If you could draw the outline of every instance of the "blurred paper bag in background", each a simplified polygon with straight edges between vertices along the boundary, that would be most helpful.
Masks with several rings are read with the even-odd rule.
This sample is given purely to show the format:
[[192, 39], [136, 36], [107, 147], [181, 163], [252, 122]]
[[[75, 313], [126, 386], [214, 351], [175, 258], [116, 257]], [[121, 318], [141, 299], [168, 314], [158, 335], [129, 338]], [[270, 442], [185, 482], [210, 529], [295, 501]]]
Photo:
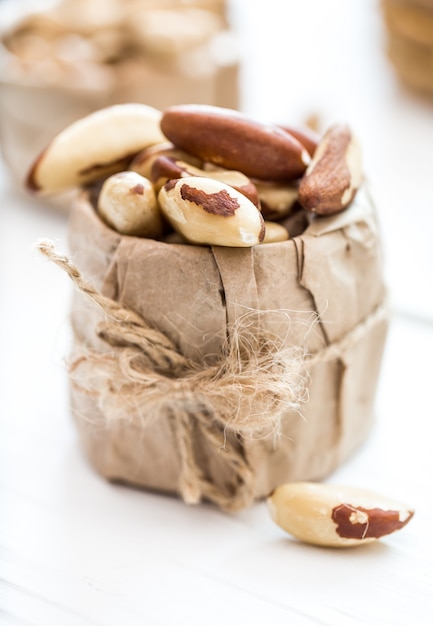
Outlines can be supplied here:
[[238, 74], [239, 58], [236, 34], [229, 23], [227, 3], [222, 0], [65, 0], [52, 8], [20, 18], [2, 34], [0, 49], [0, 138], [3, 157], [17, 181], [22, 184], [25, 173], [34, 159], [56, 133], [75, 120], [105, 106], [127, 102], [142, 102], [161, 109], [173, 104], [191, 102], [238, 108], [239, 102]]

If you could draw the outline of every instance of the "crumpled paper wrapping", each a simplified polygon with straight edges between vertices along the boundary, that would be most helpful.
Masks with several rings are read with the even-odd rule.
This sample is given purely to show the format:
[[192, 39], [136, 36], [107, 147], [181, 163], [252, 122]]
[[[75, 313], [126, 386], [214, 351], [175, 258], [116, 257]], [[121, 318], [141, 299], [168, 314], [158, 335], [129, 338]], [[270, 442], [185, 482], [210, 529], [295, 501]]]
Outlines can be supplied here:
[[[261, 318], [283, 342], [295, 345], [304, 343], [310, 353], [316, 354], [333, 343], [337, 347], [335, 359], [316, 362], [309, 370], [308, 398], [300, 413], [288, 412], [282, 419], [282, 433], [276, 442], [272, 439], [229, 439], [228, 444], [239, 445], [254, 475], [254, 498], [266, 497], [276, 486], [287, 481], [321, 479], [337, 467], [365, 438], [373, 422], [375, 394], [388, 322], [386, 314], [378, 318], [356, 339], [340, 351], [338, 343], [383, 306], [386, 294], [383, 278], [380, 240], [374, 208], [366, 191], [362, 189], [350, 208], [337, 216], [315, 219], [302, 234], [284, 242], [260, 245], [250, 249], [240, 249], [173, 244], [119, 235], [102, 223], [90, 204], [83, 197], [77, 201], [70, 217], [70, 250], [78, 269], [105, 295], [140, 314], [146, 321], [172, 339], [183, 354], [199, 363], [210, 363], [220, 351], [230, 325], [247, 311], [285, 310], [289, 318], [271, 314]], [[168, 419], [163, 415], [154, 423], [145, 426], [131, 418], [109, 423], [99, 409], [96, 397], [86, 393], [71, 381], [71, 403], [82, 444], [92, 464], [106, 478], [164, 492], [179, 493], [180, 458]], [[86, 346], [103, 353], [110, 349], [94, 332], [102, 312], [79, 293], [75, 294], [72, 307], [73, 351]], [[232, 479], [220, 452], [199, 439], [194, 442], [204, 474], [216, 485], [223, 486]]]

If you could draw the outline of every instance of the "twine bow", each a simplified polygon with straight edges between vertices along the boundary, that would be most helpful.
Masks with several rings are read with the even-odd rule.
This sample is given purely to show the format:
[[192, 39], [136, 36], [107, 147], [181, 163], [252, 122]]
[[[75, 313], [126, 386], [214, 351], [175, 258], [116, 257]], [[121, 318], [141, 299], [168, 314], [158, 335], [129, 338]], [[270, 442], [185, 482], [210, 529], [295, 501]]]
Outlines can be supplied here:
[[[107, 422], [132, 418], [145, 427], [163, 415], [169, 418], [180, 460], [179, 492], [186, 503], [196, 503], [205, 498], [226, 510], [237, 510], [250, 505], [254, 498], [254, 474], [245, 455], [242, 439], [279, 437], [282, 417], [290, 411], [299, 411], [307, 396], [308, 366], [340, 357], [376, 324], [387, 317], [387, 306], [383, 303], [338, 342], [331, 344], [313, 355], [307, 354], [302, 347], [286, 346], [272, 337], [257, 333], [257, 315], [241, 317], [224, 346], [218, 361], [212, 365], [198, 364], [185, 357], [168, 337], [158, 330], [150, 327], [141, 316], [100, 293], [84, 280], [76, 266], [65, 256], [59, 255], [51, 242], [39, 242], [38, 249], [68, 274], [77, 288], [104, 312], [105, 318], [94, 330], [110, 349], [101, 353], [86, 347], [75, 354], [70, 366], [71, 381], [83, 391], [97, 396], [99, 407]], [[196, 457], [194, 443], [198, 437], [206, 441], [213, 450], [218, 450], [230, 472], [232, 480], [223, 485], [217, 485], [208, 478]]]
[[[217, 362], [212, 365], [200, 365], [186, 358], [166, 335], [150, 327], [139, 315], [100, 293], [84, 280], [78, 269], [67, 257], [58, 254], [50, 242], [40, 242], [37, 249], [66, 272], [80, 291], [88, 296], [106, 315], [96, 328], [96, 334], [112, 349], [102, 354], [86, 348], [75, 356], [70, 366], [70, 373], [74, 383], [97, 395], [99, 407], [108, 421], [134, 417], [144, 426], [164, 415], [169, 416], [180, 458], [181, 473], [178, 486], [182, 497], [187, 503], [195, 503], [204, 498], [227, 510], [236, 510], [250, 505], [254, 497], [254, 475], [244, 454], [241, 438], [278, 438], [282, 418], [289, 410], [298, 411], [306, 396], [306, 377], [302, 348], [283, 347], [271, 337], [256, 336], [254, 321], [247, 314], [232, 331]], [[218, 451], [230, 469], [233, 479], [229, 484], [218, 486], [208, 479], [196, 459], [194, 445], [197, 435], [205, 440], [211, 448]]]

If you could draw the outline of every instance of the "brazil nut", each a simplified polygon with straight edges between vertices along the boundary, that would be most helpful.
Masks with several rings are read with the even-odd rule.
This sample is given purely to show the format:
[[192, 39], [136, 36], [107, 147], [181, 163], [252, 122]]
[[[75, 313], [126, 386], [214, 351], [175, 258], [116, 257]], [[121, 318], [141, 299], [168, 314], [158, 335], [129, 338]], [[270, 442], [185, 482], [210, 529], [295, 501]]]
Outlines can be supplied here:
[[249, 119], [237, 111], [206, 105], [177, 105], [164, 110], [161, 120], [161, 128], [165, 136], [178, 147], [203, 159], [232, 170], [238, 170], [250, 177], [272, 180], [291, 180], [301, 177], [310, 161], [308, 151], [293, 137], [279, 127], [258, 122]]
[[189, 176], [197, 176], [210, 178], [224, 183], [232, 187], [247, 197], [259, 208], [260, 201], [256, 187], [249, 178], [240, 172], [221, 168], [211, 171], [206, 171], [180, 160], [175, 160], [167, 156], [158, 157], [153, 163], [150, 175], [150, 178], [158, 191], [169, 179], [179, 178]]
[[162, 217], [158, 207], [155, 193], [151, 182], [137, 173], [129, 170], [112, 175], [106, 179], [100, 191], [97, 203], [98, 212], [104, 221], [118, 232], [122, 234], [152, 238], [159, 238], [163, 232]]
[[136, 155], [130, 164], [129, 169], [136, 171], [145, 177], [150, 179], [152, 167], [155, 160], [161, 157], [167, 157], [176, 160], [180, 160], [196, 167], [202, 167], [202, 159], [192, 155], [176, 147], [170, 141], [165, 141], [155, 145], [149, 146]]
[[58, 134], [38, 157], [29, 172], [26, 183], [29, 190], [40, 195], [51, 194], [89, 183], [125, 169], [134, 155], [146, 147], [164, 140], [159, 124], [161, 113], [152, 107], [142, 104], [122, 104], [108, 107], [95, 112], [73, 123]]
[[162, 212], [174, 229], [178, 232], [188, 241], [195, 244], [240, 247], [251, 247], [262, 242], [265, 234], [265, 227], [262, 215], [255, 205], [242, 194], [228, 185], [212, 179], [203, 177], [187, 177], [170, 180], [161, 188], [158, 198]]
[[333, 547], [350, 547], [365, 545], [403, 528], [414, 515], [414, 509], [401, 502], [362, 488], [319, 483], [299, 482], [280, 485], [269, 497], [267, 502], [272, 519], [283, 529], [304, 542], [317, 545]]
[[346, 125], [340, 124], [333, 126], [325, 133], [305, 174], [301, 180], [299, 187], [299, 202], [306, 209], [320, 215], [329, 215], [340, 212], [349, 206], [356, 194], [362, 180], [362, 170], [361, 155], [359, 145], [350, 128]]

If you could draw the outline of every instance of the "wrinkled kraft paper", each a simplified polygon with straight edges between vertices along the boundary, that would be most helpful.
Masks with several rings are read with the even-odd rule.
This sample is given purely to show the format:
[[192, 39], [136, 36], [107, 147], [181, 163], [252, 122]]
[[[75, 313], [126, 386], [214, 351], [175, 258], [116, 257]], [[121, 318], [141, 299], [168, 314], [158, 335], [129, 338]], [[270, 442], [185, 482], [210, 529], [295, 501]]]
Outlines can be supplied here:
[[[281, 243], [261, 245], [251, 249], [240, 249], [173, 244], [119, 235], [103, 224], [87, 201], [79, 198], [70, 216], [70, 247], [74, 261], [87, 278], [104, 294], [138, 313], [150, 324], [169, 336], [186, 356], [200, 362], [209, 363], [220, 351], [229, 325], [247, 310], [256, 309], [261, 311], [282, 309], [290, 312], [290, 322], [269, 316], [273, 332], [294, 345], [304, 341], [313, 353], [342, 338], [381, 304], [385, 299], [380, 242], [374, 210], [367, 194], [361, 190], [350, 209], [337, 216], [314, 220], [302, 235]], [[330, 473], [364, 440], [372, 424], [375, 393], [387, 328], [386, 316], [337, 359], [316, 364], [310, 370], [309, 398], [302, 409], [302, 416], [295, 412], [284, 415], [282, 435], [274, 445], [273, 440], [241, 440], [245, 456], [255, 475], [255, 498], [265, 497], [276, 486], [286, 481], [319, 479]], [[169, 421], [165, 416], [144, 428], [129, 418], [109, 425], [98, 408], [96, 399], [71, 385], [72, 408], [83, 446], [96, 469], [106, 478], [165, 492], [177, 492], [180, 467], [179, 458]], [[100, 353], [110, 349], [94, 332], [102, 313], [82, 295], [76, 292], [73, 299], [72, 318], [75, 346], [88, 345]], [[197, 441], [204, 473], [218, 486], [231, 479], [217, 449], [210, 449], [207, 442]], [[316, 312], [321, 322], [310, 326]]]

